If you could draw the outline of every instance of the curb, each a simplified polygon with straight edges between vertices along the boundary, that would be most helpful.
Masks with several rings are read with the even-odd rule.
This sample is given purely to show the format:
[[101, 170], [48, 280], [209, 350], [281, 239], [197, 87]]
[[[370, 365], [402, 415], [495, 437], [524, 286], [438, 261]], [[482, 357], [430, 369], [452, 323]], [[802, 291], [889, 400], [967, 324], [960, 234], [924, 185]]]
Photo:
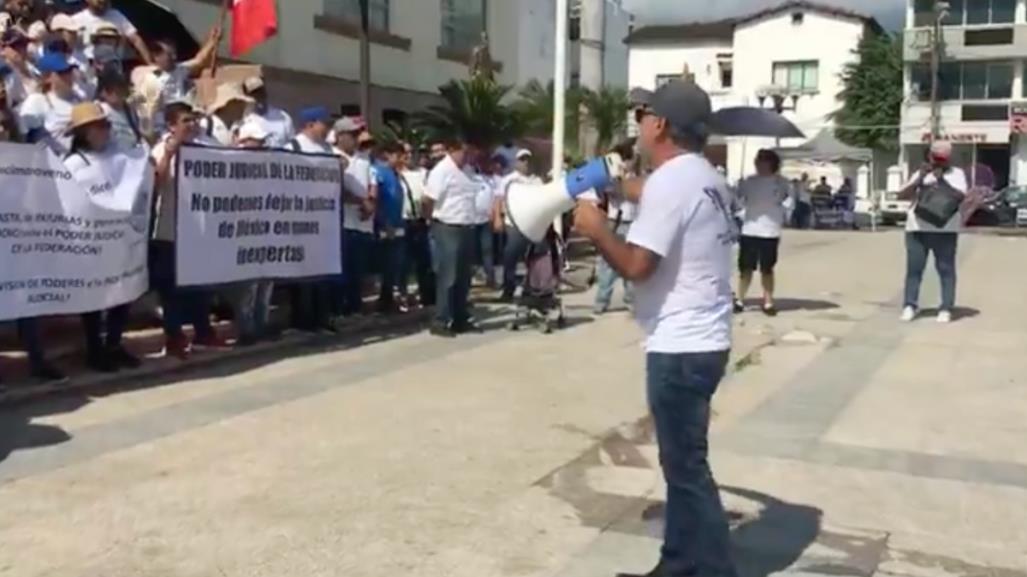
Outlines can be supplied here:
[[138, 369], [109, 374], [88, 373], [60, 382], [25, 385], [5, 386], [0, 392], [0, 407], [16, 406], [49, 397], [70, 394], [88, 394], [92, 392], [143, 388], [160, 380], [176, 376], [184, 377], [207, 369], [273, 353], [274, 357], [288, 358], [290, 353], [305, 348], [320, 348], [350, 343], [354, 346], [360, 346], [359, 339], [384, 330], [427, 325], [433, 315], [433, 309], [422, 309], [417, 311], [389, 317], [372, 316], [343, 325], [341, 335], [288, 332], [278, 341], [262, 343], [247, 348], [234, 348], [216, 352], [200, 351], [184, 362], [165, 357], [149, 359]]

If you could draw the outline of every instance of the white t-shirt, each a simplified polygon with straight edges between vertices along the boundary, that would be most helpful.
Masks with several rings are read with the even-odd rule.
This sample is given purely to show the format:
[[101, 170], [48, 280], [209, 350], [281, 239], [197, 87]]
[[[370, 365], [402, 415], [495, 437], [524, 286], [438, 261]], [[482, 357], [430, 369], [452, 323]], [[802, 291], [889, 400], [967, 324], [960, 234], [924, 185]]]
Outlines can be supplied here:
[[634, 220], [637, 212], [637, 205], [631, 202], [610, 197], [608, 204], [608, 218], [612, 221], [616, 221], [619, 215], [621, 224], [629, 224]]
[[283, 110], [275, 107], [268, 107], [266, 111], [262, 114], [253, 111], [246, 115], [244, 122], [254, 122], [261, 126], [268, 135], [266, 145], [270, 148], [284, 148], [290, 140], [294, 138], [295, 134], [293, 121], [289, 114]]
[[785, 209], [782, 203], [790, 197], [790, 182], [778, 175], [770, 176], [753, 176], [742, 180], [739, 184], [737, 192], [738, 199], [744, 211], [744, 217], [742, 231], [743, 236], [766, 238], [780, 238], [785, 219]]
[[499, 195], [499, 178], [488, 175], [475, 175], [475, 179], [479, 185], [479, 189], [475, 201], [475, 224], [485, 224], [491, 221], [492, 211], [495, 198]]
[[31, 131], [43, 128], [47, 134], [42, 140], [48, 144], [59, 157], [67, 154], [70, 148], [72, 138], [70, 134], [66, 134], [66, 128], [70, 124], [72, 108], [81, 101], [77, 97], [67, 100], [51, 92], [30, 94], [22, 104], [19, 110], [19, 127], [23, 135], [28, 136]]
[[[914, 202], [908, 213], [906, 223], [906, 232], [915, 232], [960, 233], [962, 222], [962, 211], [957, 211], [941, 229], [917, 217], [915, 213], [916, 203]], [[966, 194], [968, 190], [968, 185], [965, 172], [957, 167], [950, 167], [942, 178], [952, 187]], [[936, 183], [937, 179], [934, 173], [929, 173], [922, 180], [921, 186], [930, 186]], [[918, 179], [916, 174], [906, 186], [912, 185]]]
[[92, 57], [93, 52], [92, 37], [93, 33], [104, 24], [110, 24], [118, 29], [124, 39], [137, 34], [137, 29], [126, 16], [117, 9], [110, 8], [101, 16], [97, 16], [87, 8], [77, 13], [72, 17], [79, 30], [79, 35], [86, 47], [86, 55]]
[[126, 150], [136, 146], [142, 143], [141, 134], [136, 133], [139, 127], [138, 122], [138, 116], [134, 116], [135, 128], [125, 112], [114, 108], [105, 102], [99, 103], [107, 115], [108, 120], [111, 126], [111, 133], [112, 137], [120, 149]]
[[305, 134], [301, 133], [295, 136], [294, 140], [296, 145], [298, 145], [298, 149], [292, 145], [286, 147], [299, 152], [317, 154], [329, 154], [339, 156], [342, 155], [326, 142], [316, 142]]
[[[368, 197], [371, 185], [376, 181], [376, 175], [369, 160], [361, 154], [349, 156], [339, 149], [337, 153], [347, 159], [348, 164], [344, 178], [344, 186], [347, 191], [359, 198], [364, 199]], [[370, 234], [374, 233], [374, 221], [373, 217], [361, 221], [361, 212], [360, 205], [344, 204], [343, 229]]]
[[412, 220], [420, 216], [422, 212], [420, 206], [421, 201], [424, 194], [428, 174], [426, 169], [420, 168], [415, 169], [406, 169], [401, 172], [401, 183], [404, 189], [404, 196], [403, 215], [405, 220]]
[[659, 255], [661, 259], [652, 277], [635, 284], [635, 317], [647, 334], [646, 351], [662, 353], [710, 352], [730, 350], [732, 309], [731, 274], [732, 245], [735, 239], [735, 228], [729, 210], [729, 193], [723, 178], [705, 158], [696, 154], [684, 154], [663, 164], [646, 180], [636, 216], [627, 237], [628, 242]]
[[18, 107], [32, 94], [38, 92], [39, 86], [39, 73], [31, 63], [27, 63], [28, 74], [24, 75], [19, 70], [13, 70], [4, 80], [4, 82], [7, 93], [8, 106], [13, 109]]
[[476, 200], [481, 187], [474, 177], [474, 171], [468, 166], [462, 170], [448, 154], [430, 171], [424, 195], [434, 200], [433, 218], [443, 223], [453, 225], [472, 225], [476, 223]]

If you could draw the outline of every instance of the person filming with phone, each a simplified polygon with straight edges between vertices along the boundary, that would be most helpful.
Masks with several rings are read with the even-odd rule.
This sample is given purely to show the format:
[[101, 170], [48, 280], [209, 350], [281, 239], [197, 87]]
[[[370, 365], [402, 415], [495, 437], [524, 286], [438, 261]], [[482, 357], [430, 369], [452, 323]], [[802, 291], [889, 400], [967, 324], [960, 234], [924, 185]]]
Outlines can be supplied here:
[[941, 290], [941, 305], [936, 319], [941, 323], [951, 322], [956, 292], [956, 259], [958, 235], [962, 226], [962, 210], [966, 205], [968, 185], [965, 173], [960, 168], [951, 166], [952, 143], [937, 141], [930, 146], [927, 161], [899, 193], [899, 198], [913, 201], [906, 223], [906, 240], [907, 260], [902, 321], [909, 322], [915, 319], [918, 313], [920, 288], [929, 253], [934, 253], [935, 266], [940, 278]]

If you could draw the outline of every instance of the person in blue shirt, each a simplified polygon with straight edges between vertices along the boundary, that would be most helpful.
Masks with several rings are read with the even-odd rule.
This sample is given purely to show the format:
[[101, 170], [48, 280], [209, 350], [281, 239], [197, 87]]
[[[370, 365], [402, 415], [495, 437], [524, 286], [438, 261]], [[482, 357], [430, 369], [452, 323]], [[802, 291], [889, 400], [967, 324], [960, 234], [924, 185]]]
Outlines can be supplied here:
[[408, 311], [406, 303], [397, 303], [394, 296], [403, 271], [405, 222], [403, 212], [405, 193], [400, 172], [403, 168], [404, 148], [401, 142], [390, 142], [382, 147], [383, 160], [375, 165], [376, 182], [378, 191], [375, 224], [379, 237], [379, 243], [382, 272], [381, 290], [378, 302], [378, 311], [382, 313], [403, 312]]

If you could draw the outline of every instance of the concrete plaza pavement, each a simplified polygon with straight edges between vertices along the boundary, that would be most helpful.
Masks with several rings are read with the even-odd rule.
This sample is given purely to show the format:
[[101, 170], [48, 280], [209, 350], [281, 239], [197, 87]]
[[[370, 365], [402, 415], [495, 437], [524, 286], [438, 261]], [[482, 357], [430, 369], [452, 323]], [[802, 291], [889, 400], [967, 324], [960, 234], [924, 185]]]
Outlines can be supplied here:
[[[587, 294], [569, 297], [572, 328], [550, 335], [505, 332], [502, 317], [490, 318], [486, 334], [449, 341], [418, 334], [356, 347], [309, 347], [290, 358], [224, 365], [167, 382], [97, 397], [69, 395], [0, 412], [0, 576], [477, 576], [590, 577], [649, 568], [657, 556], [663, 491], [645, 407], [639, 333], [622, 312], [590, 320]], [[903, 326], [896, 319], [905, 256], [900, 233], [791, 233], [782, 248], [780, 316], [771, 320], [754, 311], [738, 316], [733, 371], [716, 397], [712, 462], [732, 519], [740, 569], [744, 576], [795, 575], [1027, 577], [1027, 340], [1023, 238], [961, 237], [959, 319], [946, 327], [928, 318]], [[928, 306], [937, 300], [937, 283], [929, 271], [922, 300]]]

